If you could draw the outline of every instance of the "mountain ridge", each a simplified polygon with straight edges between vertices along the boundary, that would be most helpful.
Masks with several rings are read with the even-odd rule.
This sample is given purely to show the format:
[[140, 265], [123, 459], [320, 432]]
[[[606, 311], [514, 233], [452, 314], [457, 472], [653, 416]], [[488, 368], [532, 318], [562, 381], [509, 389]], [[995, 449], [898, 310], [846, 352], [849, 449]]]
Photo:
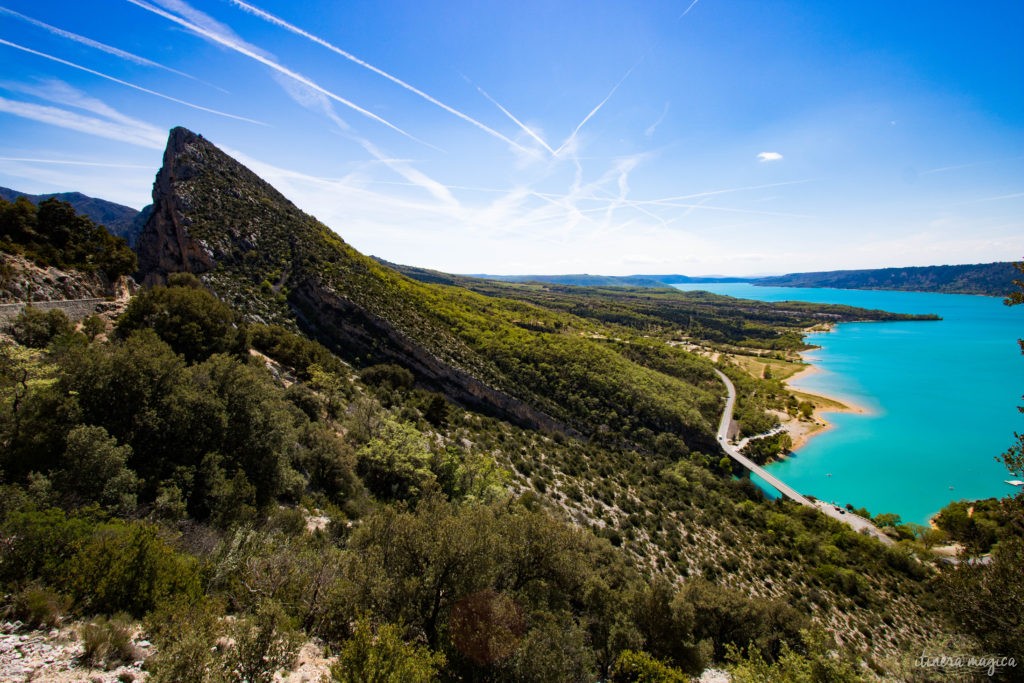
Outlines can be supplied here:
[[[496, 387], [501, 376], [481, 371], [479, 359], [437, 324], [403, 305], [383, 268], [354, 250], [337, 235], [290, 203], [281, 193], [199, 135], [180, 127], [170, 133], [163, 164], [154, 184], [153, 211], [138, 240], [141, 279], [148, 284], [162, 283], [171, 272], [188, 272], [202, 276], [213, 291], [230, 302], [241, 303], [260, 320], [301, 326], [344, 358], [395, 362], [410, 367], [426, 385], [441, 390], [459, 403], [508, 417], [520, 424], [562, 432], [571, 431], [567, 426]], [[416, 343], [395, 321], [413, 318], [428, 329], [434, 347]], [[199, 194], [209, 201], [193, 201]]]

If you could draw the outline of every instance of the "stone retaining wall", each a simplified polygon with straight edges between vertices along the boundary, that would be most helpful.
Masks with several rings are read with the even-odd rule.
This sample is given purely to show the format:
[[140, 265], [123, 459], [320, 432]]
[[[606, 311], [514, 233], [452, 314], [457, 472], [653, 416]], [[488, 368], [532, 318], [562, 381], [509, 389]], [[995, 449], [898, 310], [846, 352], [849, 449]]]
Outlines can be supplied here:
[[10, 322], [23, 310], [27, 304], [42, 310], [50, 310], [57, 309], [61, 310], [73, 321], [78, 321], [94, 313], [98, 313], [107, 309], [112, 302], [108, 299], [98, 298], [56, 301], [25, 302], [0, 304], [0, 325], [4, 325]]

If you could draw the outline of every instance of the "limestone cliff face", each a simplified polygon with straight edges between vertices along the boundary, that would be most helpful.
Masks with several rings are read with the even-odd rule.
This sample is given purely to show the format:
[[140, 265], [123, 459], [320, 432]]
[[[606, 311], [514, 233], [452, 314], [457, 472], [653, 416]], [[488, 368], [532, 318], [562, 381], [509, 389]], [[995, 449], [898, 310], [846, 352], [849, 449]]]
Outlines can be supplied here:
[[136, 244], [142, 280], [148, 284], [164, 282], [171, 272], [195, 273], [219, 296], [253, 320], [296, 324], [342, 357], [354, 363], [395, 362], [412, 370], [422, 385], [441, 392], [457, 403], [504, 417], [524, 426], [559, 431], [571, 431], [527, 401], [501, 388], [505, 381], [493, 363], [472, 350], [450, 330], [408, 279], [362, 255], [313, 218], [300, 211], [278, 191], [202, 137], [179, 127], [171, 131], [163, 165], [154, 183], [152, 212]]
[[202, 139], [184, 128], [176, 128], [171, 131], [164, 155], [162, 167], [157, 175], [152, 194], [153, 202], [148, 219], [136, 243], [136, 249], [139, 259], [139, 272], [145, 284], [163, 283], [169, 273], [184, 271], [199, 274], [213, 269], [215, 265], [211, 251], [203, 242], [194, 238], [189, 232], [191, 201], [184, 183], [195, 176], [202, 163], [202, 145], [196, 144]]

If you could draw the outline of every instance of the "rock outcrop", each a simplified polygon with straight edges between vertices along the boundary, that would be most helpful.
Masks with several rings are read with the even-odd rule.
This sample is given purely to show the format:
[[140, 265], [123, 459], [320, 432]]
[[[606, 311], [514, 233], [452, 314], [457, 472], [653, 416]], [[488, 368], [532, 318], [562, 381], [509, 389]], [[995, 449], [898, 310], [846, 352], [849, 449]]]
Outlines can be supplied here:
[[171, 131], [163, 159], [163, 164], [157, 175], [152, 193], [153, 201], [146, 223], [136, 242], [136, 251], [139, 257], [139, 273], [144, 284], [163, 283], [169, 273], [183, 271], [201, 273], [214, 269], [213, 255], [203, 243], [193, 238], [189, 231], [191, 202], [189, 195], [181, 191], [182, 183], [194, 177], [202, 162], [203, 139], [183, 128], [176, 128]]
[[0, 252], [0, 304], [91, 299], [126, 299], [136, 289], [132, 278], [122, 277], [112, 282], [100, 271], [63, 270], [53, 266], [40, 266], [25, 257]]

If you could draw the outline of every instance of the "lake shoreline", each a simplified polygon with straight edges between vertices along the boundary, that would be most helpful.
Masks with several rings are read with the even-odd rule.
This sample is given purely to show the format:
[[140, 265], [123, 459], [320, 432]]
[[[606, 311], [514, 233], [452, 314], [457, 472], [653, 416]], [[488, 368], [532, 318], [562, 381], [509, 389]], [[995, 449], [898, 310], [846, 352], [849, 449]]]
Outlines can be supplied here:
[[[814, 435], [798, 439], [791, 457], [780, 458], [766, 469], [800, 492], [825, 500], [899, 514], [904, 521], [922, 524], [952, 500], [1010, 496], [1006, 469], [995, 460], [1020, 428], [1020, 347], [1016, 344], [1024, 318], [1024, 307], [1009, 308], [993, 297], [886, 291], [757, 287], [732, 284], [712, 287], [713, 293], [766, 301], [801, 300], [907, 313], [933, 310], [943, 321], [928, 325], [912, 322], [818, 324], [804, 341], [821, 349], [803, 348], [801, 365], [790, 365], [784, 376], [781, 362], [771, 370], [801, 400], [811, 400], [810, 394], [833, 400], [849, 408], [867, 408], [866, 415], [835, 413], [835, 404], [815, 410], [814, 421], [834, 422], [835, 429], [790, 425], [797, 438], [806, 430]], [[791, 423], [783, 407], [778, 417]], [[825, 374], [806, 369], [806, 361]], [[747, 363], [757, 376], [759, 368]]]
[[850, 413], [864, 415], [869, 415], [871, 411], [845, 397], [841, 397], [803, 390], [793, 384], [799, 380], [822, 373], [822, 369], [804, 358], [805, 367], [787, 379], [785, 383], [788, 390], [802, 400], [807, 400], [816, 406], [811, 421], [804, 421], [786, 414], [787, 420], [782, 420], [782, 426], [792, 440], [792, 446], [789, 453], [780, 457], [781, 459], [795, 453], [808, 444], [810, 440], [834, 428], [834, 424], [823, 416], [829, 413]]

